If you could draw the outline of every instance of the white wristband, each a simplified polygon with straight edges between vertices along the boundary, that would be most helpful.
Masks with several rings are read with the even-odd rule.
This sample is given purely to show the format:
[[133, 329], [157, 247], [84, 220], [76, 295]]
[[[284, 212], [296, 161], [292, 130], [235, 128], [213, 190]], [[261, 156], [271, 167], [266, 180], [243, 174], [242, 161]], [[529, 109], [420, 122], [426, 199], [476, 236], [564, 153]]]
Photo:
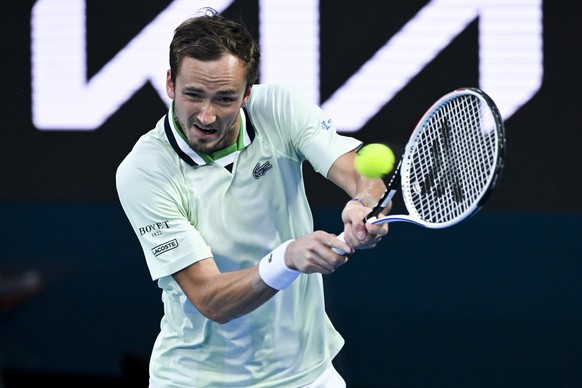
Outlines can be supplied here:
[[300, 272], [289, 268], [285, 263], [285, 255], [287, 247], [292, 240], [288, 240], [276, 248], [260, 260], [259, 265], [259, 275], [266, 284], [275, 289], [282, 290], [287, 287], [299, 276]]

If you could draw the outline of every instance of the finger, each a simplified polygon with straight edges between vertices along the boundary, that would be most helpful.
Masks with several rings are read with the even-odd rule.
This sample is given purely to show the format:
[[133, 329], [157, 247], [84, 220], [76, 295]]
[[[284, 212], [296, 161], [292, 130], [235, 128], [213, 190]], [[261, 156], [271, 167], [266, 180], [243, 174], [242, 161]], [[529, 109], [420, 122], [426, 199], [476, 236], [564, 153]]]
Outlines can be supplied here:
[[330, 260], [324, 260], [321, 264], [321, 268], [325, 270], [320, 273], [324, 274], [330, 274], [334, 272], [338, 268], [348, 262], [348, 256], [334, 255], [334, 257]]
[[367, 238], [368, 234], [368, 231], [365, 224], [362, 223], [361, 225], [356, 225], [356, 237], [359, 239], [357, 240], [363, 241]]
[[319, 261], [320, 265], [328, 271], [332, 272], [339, 267], [347, 262], [348, 258], [345, 252], [346, 248], [350, 252], [354, 251], [346, 243], [336, 238], [329, 241], [327, 244], [325, 251], [321, 253], [319, 259], [322, 261]]
[[314, 273], [329, 274], [334, 272], [335, 271], [335, 267], [331, 264], [325, 260], [319, 258], [315, 260], [314, 260], [309, 263], [309, 271], [310, 273]]
[[367, 232], [368, 232], [368, 235], [379, 236], [383, 236], [387, 234], [389, 230], [389, 224], [387, 223], [380, 224], [366, 223], [365, 227]]
[[338, 236], [331, 235], [331, 239], [327, 240], [326, 246], [336, 254], [342, 256], [353, 253], [354, 251], [351, 246], [347, 243], [345, 233], [342, 233]]

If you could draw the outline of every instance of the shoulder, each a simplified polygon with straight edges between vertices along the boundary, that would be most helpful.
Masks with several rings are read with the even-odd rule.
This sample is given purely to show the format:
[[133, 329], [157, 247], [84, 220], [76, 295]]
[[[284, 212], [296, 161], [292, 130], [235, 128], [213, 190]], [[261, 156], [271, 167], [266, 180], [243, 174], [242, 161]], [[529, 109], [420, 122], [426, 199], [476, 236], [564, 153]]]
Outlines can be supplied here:
[[137, 184], [153, 183], [159, 180], [164, 180], [179, 168], [179, 161], [177, 156], [172, 152], [171, 147], [161, 132], [156, 128], [140, 137], [131, 150], [118, 166], [116, 173], [116, 179], [118, 187], [124, 184], [131, 186]]
[[288, 106], [288, 103], [299, 102], [307, 102], [312, 103], [301, 90], [292, 84], [285, 82], [273, 82], [275, 83], [261, 84], [257, 84], [252, 87], [251, 95], [249, 101], [249, 105], [278, 104], [282, 106]]
[[260, 122], [262, 120], [280, 126], [288, 127], [292, 125], [303, 127], [308, 123], [312, 122], [314, 117], [318, 120], [322, 113], [320, 108], [312, 101], [298, 88], [290, 83], [282, 82], [277, 83], [259, 84], [253, 86], [249, 100], [247, 104], [247, 108], [253, 118]]

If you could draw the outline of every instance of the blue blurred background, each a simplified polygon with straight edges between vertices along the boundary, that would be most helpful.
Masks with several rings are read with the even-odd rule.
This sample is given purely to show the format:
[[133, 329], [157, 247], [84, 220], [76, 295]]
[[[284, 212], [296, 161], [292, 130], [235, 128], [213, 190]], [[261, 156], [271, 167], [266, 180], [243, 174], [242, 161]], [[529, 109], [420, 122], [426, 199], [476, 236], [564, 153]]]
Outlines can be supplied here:
[[[435, 231], [396, 223], [378, 249], [356, 253], [347, 265], [325, 279], [329, 315], [347, 341], [335, 364], [351, 387], [582, 387], [582, 187], [580, 178], [582, 129], [578, 104], [580, 87], [580, 3], [573, 0], [554, 3], [521, 0], [515, 3], [541, 7], [543, 18], [543, 80], [537, 93], [507, 119], [507, 164], [500, 183], [484, 210], [471, 220], [450, 229]], [[162, 312], [159, 289], [150, 279], [139, 245], [116, 198], [114, 170], [140, 135], [150, 129], [165, 112], [166, 105], [151, 85], [145, 84], [96, 130], [38, 130], [32, 119], [31, 14], [36, 1], [7, 1], [0, 3], [0, 38], [4, 54], [0, 95], [3, 123], [2, 132], [0, 211], [2, 218], [0, 271], [12, 273], [33, 269], [41, 272], [43, 284], [39, 294], [0, 314], [0, 367], [5, 388], [52, 381], [64, 386], [146, 386], [148, 359]], [[324, 101], [381, 46], [432, 1], [369, 1], [364, 5], [349, 1], [319, 0], [321, 46], [320, 96]], [[384, 141], [401, 150], [408, 134], [429, 103], [445, 92], [460, 86], [479, 86], [479, 20], [478, 16], [433, 60], [353, 135], [367, 142]], [[87, 0], [87, 78], [91, 78], [122, 48], [172, 2], [168, 1], [128, 2]], [[339, 233], [341, 208], [346, 196], [306, 167], [305, 174], [317, 228]], [[255, 33], [259, 34], [261, 0], [235, 0], [224, 13], [244, 20]], [[78, 0], [51, 1], [65, 9]], [[507, 9], [507, 23], [515, 23], [516, 13]], [[212, 3], [192, 2], [192, 11]]]

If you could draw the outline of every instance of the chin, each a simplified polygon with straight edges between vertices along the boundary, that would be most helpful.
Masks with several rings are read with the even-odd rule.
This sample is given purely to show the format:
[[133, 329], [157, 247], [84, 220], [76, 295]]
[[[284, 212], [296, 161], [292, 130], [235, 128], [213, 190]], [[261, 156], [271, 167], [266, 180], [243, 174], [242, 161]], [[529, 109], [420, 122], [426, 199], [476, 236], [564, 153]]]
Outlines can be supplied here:
[[204, 153], [205, 154], [209, 154], [213, 152], [215, 144], [202, 141], [199, 140], [194, 143], [190, 142], [189, 141], [190, 148], [196, 152]]

